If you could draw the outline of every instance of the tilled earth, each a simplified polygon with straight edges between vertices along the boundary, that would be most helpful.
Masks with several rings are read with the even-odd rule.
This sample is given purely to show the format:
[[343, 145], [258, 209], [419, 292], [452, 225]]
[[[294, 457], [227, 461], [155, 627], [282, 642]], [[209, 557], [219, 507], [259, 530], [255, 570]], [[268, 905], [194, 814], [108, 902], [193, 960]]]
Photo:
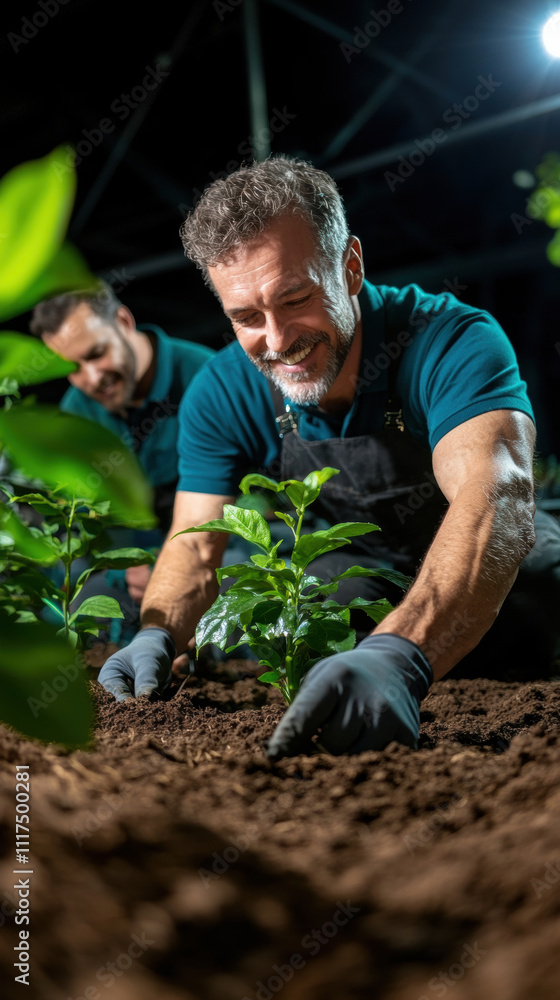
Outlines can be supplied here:
[[[253, 663], [230, 661], [211, 679], [189, 678], [167, 701], [118, 703], [93, 681], [99, 721], [91, 751], [70, 752], [26, 741], [0, 727], [0, 953], [3, 999], [24, 995], [34, 1000], [271, 1000], [433, 1000], [448, 994], [455, 1000], [558, 1000], [560, 990], [560, 681], [446, 680], [434, 685], [423, 705], [420, 750], [414, 751], [392, 743], [385, 751], [338, 758], [321, 753], [269, 763], [265, 744], [285, 708], [279, 694], [257, 681]], [[16, 953], [14, 819], [16, 762], [31, 767], [31, 986], [14, 983]]]

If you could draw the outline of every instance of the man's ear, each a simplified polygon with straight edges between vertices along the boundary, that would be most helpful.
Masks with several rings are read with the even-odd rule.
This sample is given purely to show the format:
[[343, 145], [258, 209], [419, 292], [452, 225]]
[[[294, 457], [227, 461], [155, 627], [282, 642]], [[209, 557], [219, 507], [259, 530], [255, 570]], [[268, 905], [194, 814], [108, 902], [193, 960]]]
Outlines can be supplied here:
[[363, 256], [360, 240], [356, 236], [351, 236], [348, 243], [344, 261], [345, 273], [349, 294], [353, 296], [358, 294], [362, 288], [364, 279]]
[[118, 323], [121, 332], [128, 333], [134, 332], [136, 329], [136, 322], [134, 316], [126, 306], [120, 305], [117, 309], [114, 317], [115, 323]]

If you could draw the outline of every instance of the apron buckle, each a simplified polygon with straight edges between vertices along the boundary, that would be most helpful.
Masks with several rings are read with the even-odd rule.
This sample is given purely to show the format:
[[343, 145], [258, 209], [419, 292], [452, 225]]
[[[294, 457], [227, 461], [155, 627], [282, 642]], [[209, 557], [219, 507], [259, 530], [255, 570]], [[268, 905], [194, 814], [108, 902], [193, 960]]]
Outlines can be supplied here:
[[402, 412], [402, 407], [398, 410], [386, 410], [385, 415], [384, 428], [391, 428], [396, 427], [399, 431], [404, 432], [405, 428]]
[[298, 426], [297, 418], [293, 412], [291, 412], [289, 405], [286, 405], [286, 412], [275, 418], [276, 423], [279, 435], [281, 438], [286, 434], [291, 432], [297, 430]]

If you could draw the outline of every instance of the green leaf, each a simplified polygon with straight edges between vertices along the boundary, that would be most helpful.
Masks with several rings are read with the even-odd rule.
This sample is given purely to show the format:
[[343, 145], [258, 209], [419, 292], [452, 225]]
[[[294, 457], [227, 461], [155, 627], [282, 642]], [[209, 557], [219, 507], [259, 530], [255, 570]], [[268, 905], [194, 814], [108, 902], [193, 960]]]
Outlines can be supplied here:
[[[2, 377], [0, 380], [0, 396], [8, 396], [12, 395], [19, 396], [18, 389], [18, 384], [15, 379], [7, 377]], [[11, 400], [5, 400], [4, 405], [8, 408], [11, 403]]]
[[239, 508], [233, 505], [224, 504], [224, 518], [210, 521], [202, 525], [185, 529], [172, 537], [185, 533], [209, 531], [233, 534], [239, 536], [263, 549], [268, 553], [272, 546], [269, 526], [264, 517], [258, 511]]
[[[72, 244], [65, 242], [56, 252], [54, 256], [35, 281], [22, 291], [18, 304], [18, 312], [22, 312], [32, 307], [45, 298], [73, 290], [94, 289], [98, 283], [80, 252]], [[16, 315], [11, 311], [8, 315]]]
[[282, 492], [283, 485], [268, 477], [256, 473], [252, 473], [243, 477], [239, 487], [242, 494], [246, 495], [250, 494], [251, 487], [257, 487], [277, 492]]
[[324, 615], [326, 616], [314, 618], [301, 623], [294, 636], [295, 640], [305, 640], [310, 647], [320, 652], [323, 648], [328, 646], [332, 642], [343, 642], [348, 639], [349, 634], [353, 631], [347, 623], [337, 617]]
[[282, 559], [270, 557], [269, 555], [256, 554], [249, 557], [250, 559], [256, 566], [264, 568], [268, 570], [282, 570], [287, 567], [285, 561]]
[[339, 605], [335, 602], [325, 602], [322, 607], [325, 608], [329, 607], [338, 608], [345, 610], [359, 609], [364, 612], [378, 624], [389, 612], [393, 610], [393, 606], [385, 598], [372, 602], [358, 596], [344, 606]]
[[86, 502], [111, 501], [111, 521], [137, 527], [153, 526], [155, 519], [151, 508], [153, 492], [137, 460], [115, 434], [93, 421], [61, 412], [58, 408], [46, 405], [24, 406], [18, 403], [7, 412], [0, 410], [0, 440], [4, 442], [16, 466], [29, 476], [40, 477], [47, 487], [56, 488], [61, 499], [71, 499], [73, 495]]
[[64, 744], [70, 747], [84, 746], [88, 740], [93, 717], [92, 707], [86, 682], [82, 668], [76, 664], [74, 651], [62, 637], [57, 636], [53, 627], [41, 622], [30, 624], [23, 629], [0, 611], [2, 642], [0, 649], [0, 671], [2, 694], [1, 718], [4, 723], [12, 726], [25, 736]]
[[67, 153], [63, 146], [44, 157], [21, 164], [4, 176], [0, 182], [0, 232], [3, 238], [0, 242], [0, 320], [21, 313], [27, 306], [26, 291], [39, 277], [56, 254], [64, 239], [74, 199], [76, 183], [75, 171], [64, 163]]
[[0, 521], [1, 527], [0, 546], [15, 546], [20, 554], [42, 565], [52, 565], [57, 561], [58, 557], [56, 549], [51, 539], [36, 536], [13, 512], [4, 507], [0, 509]]
[[64, 377], [78, 369], [78, 365], [62, 358], [45, 345], [40, 339], [14, 332], [0, 331], [0, 377], [10, 377], [15, 379], [19, 385], [30, 385]]
[[297, 568], [305, 568], [312, 560], [325, 553], [347, 544], [349, 537], [365, 534], [379, 529], [377, 525], [365, 522], [344, 522], [323, 530], [317, 531], [312, 534], [302, 535], [294, 547], [292, 558], [292, 564]]
[[95, 569], [106, 568], [118, 569], [141, 565], [151, 565], [155, 563], [156, 559], [155, 555], [148, 551], [138, 547], [126, 547], [92, 554]]
[[348, 539], [342, 538], [325, 538], [323, 532], [314, 532], [316, 533], [301, 536], [293, 550], [291, 563], [297, 569], [305, 569], [314, 559], [323, 554], [334, 550], [347, 544]]
[[296, 524], [295, 520], [292, 516], [280, 511], [275, 511], [274, 514], [291, 528], [294, 529]]
[[114, 598], [103, 595], [88, 597], [71, 616], [69, 620], [72, 624], [79, 615], [85, 615], [104, 618], [123, 618], [124, 616], [118, 602]]
[[371, 569], [356, 566], [350, 568], [342, 573], [332, 577], [331, 584], [344, 579], [364, 577], [381, 577], [405, 590], [409, 587], [412, 581], [411, 577], [405, 575], [399, 572], [386, 567], [372, 568]]
[[262, 600], [262, 594], [243, 590], [237, 591], [230, 588], [227, 592], [218, 596], [211, 608], [201, 617], [196, 630], [196, 644], [199, 649], [211, 642], [221, 648], [235, 628], [239, 626], [242, 613], [251, 609]]
[[37, 511], [46, 515], [52, 515], [53, 510], [59, 512], [65, 504], [65, 501], [59, 502], [50, 499], [39, 493], [13, 494], [6, 487], [2, 486], [0, 488], [6, 495], [10, 502], [25, 503], [31, 506]]
[[276, 687], [280, 687], [280, 684], [278, 683], [284, 676], [282, 672], [278, 670], [273, 670], [259, 675], [258, 680], [263, 682], [268, 683]]

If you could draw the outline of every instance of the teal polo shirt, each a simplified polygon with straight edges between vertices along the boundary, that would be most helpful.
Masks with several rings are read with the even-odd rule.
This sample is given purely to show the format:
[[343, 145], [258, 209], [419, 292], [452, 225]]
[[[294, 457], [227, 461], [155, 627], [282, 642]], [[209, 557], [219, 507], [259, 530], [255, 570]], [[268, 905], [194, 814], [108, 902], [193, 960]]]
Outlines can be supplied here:
[[195, 375], [207, 361], [215, 355], [214, 351], [204, 346], [168, 336], [158, 326], [142, 325], [139, 330], [152, 332], [156, 335], [157, 348], [155, 377], [147, 397], [140, 407], [129, 407], [125, 418], [113, 413], [75, 387], [71, 387], [62, 398], [60, 406], [63, 411], [88, 418], [108, 428], [132, 451], [136, 454], [150, 482], [156, 487], [174, 483], [178, 476], [177, 460], [178, 414], [179, 404], [184, 393]]
[[[486, 312], [464, 304], [450, 293], [430, 295], [413, 283], [401, 289], [364, 283], [359, 299], [362, 315], [362, 355], [352, 405], [342, 420], [324, 412], [318, 406], [290, 404], [299, 416], [298, 430], [302, 438], [309, 441], [360, 436], [382, 430], [389, 388], [388, 369], [391, 361], [398, 365], [396, 390], [402, 402], [405, 426], [420, 443], [431, 450], [446, 433], [470, 418], [495, 409], [517, 409], [534, 419], [512, 346], [496, 320]], [[250, 470], [265, 470], [279, 460], [281, 446], [268, 382], [235, 341], [216, 355], [192, 381], [179, 409], [179, 490], [235, 496], [241, 478]]]

